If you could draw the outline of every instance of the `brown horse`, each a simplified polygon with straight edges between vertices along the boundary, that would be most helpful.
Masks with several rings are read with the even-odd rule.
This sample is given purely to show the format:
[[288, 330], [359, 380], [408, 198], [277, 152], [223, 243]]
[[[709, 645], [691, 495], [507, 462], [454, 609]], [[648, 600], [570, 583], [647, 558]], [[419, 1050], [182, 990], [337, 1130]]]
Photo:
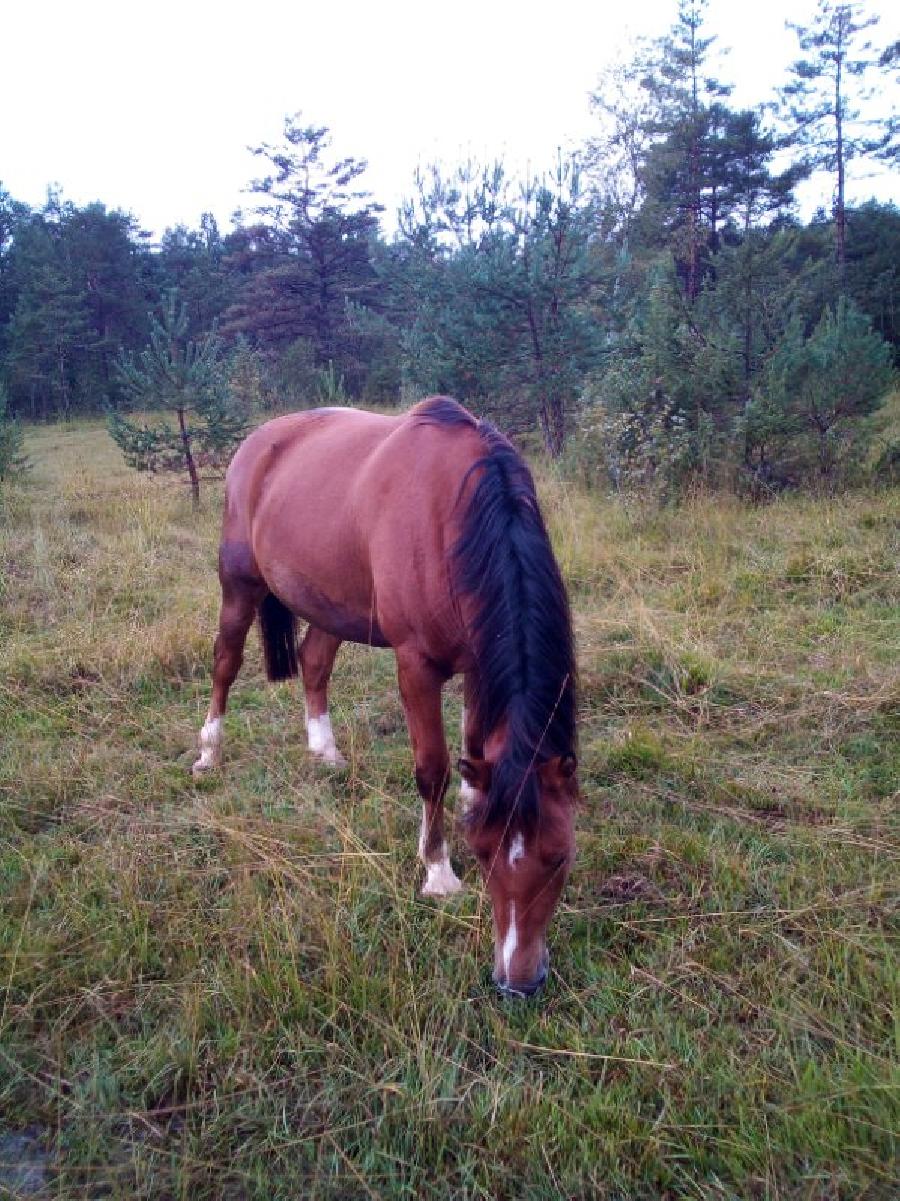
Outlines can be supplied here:
[[250, 626], [258, 613], [268, 677], [275, 680], [297, 675], [296, 619], [310, 623], [299, 649], [310, 752], [329, 764], [341, 764], [328, 713], [326, 687], [342, 640], [393, 648], [423, 806], [419, 851], [426, 870], [423, 894], [442, 896], [462, 889], [449, 861], [443, 826], [443, 801], [451, 773], [441, 714], [441, 688], [453, 674], [464, 673], [463, 756], [459, 761], [466, 838], [478, 860], [493, 903], [496, 984], [507, 993], [532, 994], [547, 976], [546, 928], [559, 899], [573, 857], [576, 783], [574, 665], [568, 602], [527, 467], [505, 438], [449, 398], [433, 397], [397, 417], [346, 409], [323, 409], [277, 418], [254, 431], [240, 447], [229, 467], [219, 564], [222, 598], [210, 710], [201, 733], [197, 774], [220, 762], [222, 717]]

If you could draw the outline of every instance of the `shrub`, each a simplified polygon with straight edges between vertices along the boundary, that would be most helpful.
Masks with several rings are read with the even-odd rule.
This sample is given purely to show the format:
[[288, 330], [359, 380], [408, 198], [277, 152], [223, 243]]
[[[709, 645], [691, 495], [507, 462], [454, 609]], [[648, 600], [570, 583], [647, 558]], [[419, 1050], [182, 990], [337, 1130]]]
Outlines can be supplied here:
[[799, 320], [794, 320], [768, 360], [761, 383], [741, 418], [740, 427], [745, 440], [745, 465], [752, 471], [777, 474], [783, 478], [816, 475], [830, 482], [840, 473], [847, 479], [864, 454], [873, 433], [868, 419], [883, 403], [895, 379], [890, 347], [872, 328], [870, 319], [851, 301], [842, 297], [835, 308], [827, 307], [809, 338], [805, 337]]
[[20, 423], [8, 415], [8, 403], [5, 388], [0, 382], [0, 481], [29, 467], [28, 460], [22, 449], [24, 438]]
[[143, 472], [186, 471], [190, 481], [194, 506], [199, 504], [199, 466], [223, 466], [247, 431], [246, 413], [237, 406], [228, 391], [220, 355], [221, 344], [215, 330], [196, 341], [187, 338], [188, 318], [174, 291], [168, 297], [160, 319], [153, 320], [150, 344], [136, 361], [133, 356], [120, 358], [116, 368], [124, 393], [132, 404], [145, 409], [161, 409], [176, 420], [174, 426], [164, 417], [152, 423], [135, 423], [116, 411], [109, 416], [108, 429], [130, 465]]

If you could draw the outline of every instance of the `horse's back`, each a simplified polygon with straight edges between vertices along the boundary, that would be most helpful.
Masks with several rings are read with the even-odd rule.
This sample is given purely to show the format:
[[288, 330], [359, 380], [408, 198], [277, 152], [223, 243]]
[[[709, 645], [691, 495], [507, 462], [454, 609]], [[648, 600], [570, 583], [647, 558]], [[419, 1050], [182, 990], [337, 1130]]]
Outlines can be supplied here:
[[456, 501], [466, 472], [481, 453], [474, 422], [461, 408], [458, 429], [428, 419], [427, 402], [397, 417], [349, 409], [321, 409], [276, 418], [255, 430], [240, 447], [229, 468], [223, 543], [245, 543], [263, 580], [293, 611], [343, 638], [395, 645], [418, 634], [450, 644], [457, 635], [444, 632], [454, 623], [446, 565], [449, 543], [458, 533], [455, 518]]
[[333, 471], [338, 453], [345, 473], [352, 471], [392, 429], [397, 419], [360, 410], [323, 408], [284, 415], [268, 421], [249, 434], [233, 457], [226, 476], [226, 503], [236, 518], [251, 522], [260, 503], [272, 495], [278, 496], [291, 486], [304, 484], [309, 488], [341, 484]]

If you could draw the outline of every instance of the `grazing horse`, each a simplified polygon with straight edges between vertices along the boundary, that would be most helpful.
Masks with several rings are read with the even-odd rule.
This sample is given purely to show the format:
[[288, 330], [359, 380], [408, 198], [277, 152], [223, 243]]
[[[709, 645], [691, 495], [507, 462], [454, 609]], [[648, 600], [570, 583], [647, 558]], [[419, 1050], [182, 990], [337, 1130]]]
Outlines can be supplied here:
[[[506, 438], [449, 398], [432, 396], [398, 417], [347, 409], [322, 409], [276, 418], [249, 434], [228, 468], [219, 568], [222, 597], [210, 709], [201, 733], [197, 774], [219, 764], [226, 697], [241, 664], [246, 634], [258, 613], [268, 678], [287, 679], [302, 670], [309, 751], [327, 764], [341, 764], [328, 712], [326, 687], [342, 640], [393, 648], [423, 806], [419, 850], [426, 872], [422, 893], [441, 897], [463, 888], [450, 863], [444, 836], [443, 803], [451, 773], [441, 711], [441, 688], [453, 674], [464, 674], [463, 756], [459, 761], [465, 837], [478, 860], [492, 901], [495, 939], [494, 981], [503, 992], [531, 995], [546, 979], [549, 961], [545, 935], [573, 859], [576, 781], [574, 660], [568, 600], [550, 545], [528, 468]], [[297, 655], [296, 618], [309, 622]]]

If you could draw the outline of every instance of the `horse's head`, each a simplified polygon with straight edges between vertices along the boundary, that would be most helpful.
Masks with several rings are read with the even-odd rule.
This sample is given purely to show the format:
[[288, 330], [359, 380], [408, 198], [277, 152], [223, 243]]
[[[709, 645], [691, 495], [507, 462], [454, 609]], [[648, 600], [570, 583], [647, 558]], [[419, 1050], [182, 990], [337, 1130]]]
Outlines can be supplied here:
[[536, 817], [523, 826], [516, 804], [503, 819], [485, 817], [494, 767], [488, 760], [460, 759], [459, 770], [472, 794], [465, 827], [467, 840], [478, 861], [492, 901], [495, 941], [494, 981], [503, 993], [528, 996], [536, 992], [547, 979], [549, 960], [545, 934], [568, 874], [574, 851], [574, 811], [578, 793], [575, 757], [568, 755], [554, 757], [532, 768], [537, 794]]

